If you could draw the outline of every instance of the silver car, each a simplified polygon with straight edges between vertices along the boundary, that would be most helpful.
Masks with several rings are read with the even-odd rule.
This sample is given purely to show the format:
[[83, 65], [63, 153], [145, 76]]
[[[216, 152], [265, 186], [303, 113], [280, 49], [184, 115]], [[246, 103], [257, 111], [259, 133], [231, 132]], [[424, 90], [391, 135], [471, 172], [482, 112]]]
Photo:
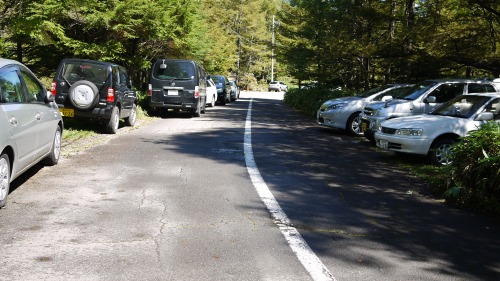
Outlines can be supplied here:
[[359, 116], [364, 106], [369, 103], [377, 101], [383, 101], [399, 96], [412, 86], [411, 84], [389, 84], [383, 86], [377, 87], [361, 93], [359, 95], [339, 98], [326, 101], [322, 104], [317, 112], [317, 121], [319, 125], [342, 129], [346, 129], [351, 135], [362, 136], [363, 134], [360, 125], [360, 118]]
[[17, 61], [0, 58], [0, 169], [0, 208], [5, 206], [10, 187], [10, 183], [29, 168], [41, 161], [48, 165], [55, 165], [59, 161], [63, 127], [63, 121], [57, 106], [54, 101], [54, 96], [45, 90], [42, 84], [28, 68]]

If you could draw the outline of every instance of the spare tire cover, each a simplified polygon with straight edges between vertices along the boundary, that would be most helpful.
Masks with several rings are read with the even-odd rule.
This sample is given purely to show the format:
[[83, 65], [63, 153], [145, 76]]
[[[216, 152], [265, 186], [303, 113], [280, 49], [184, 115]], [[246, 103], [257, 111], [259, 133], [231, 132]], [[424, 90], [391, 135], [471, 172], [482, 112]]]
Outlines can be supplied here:
[[93, 109], [98, 101], [98, 90], [95, 84], [89, 81], [85, 80], [75, 82], [70, 88], [69, 91], [69, 99], [72, 104], [76, 109], [85, 110]]

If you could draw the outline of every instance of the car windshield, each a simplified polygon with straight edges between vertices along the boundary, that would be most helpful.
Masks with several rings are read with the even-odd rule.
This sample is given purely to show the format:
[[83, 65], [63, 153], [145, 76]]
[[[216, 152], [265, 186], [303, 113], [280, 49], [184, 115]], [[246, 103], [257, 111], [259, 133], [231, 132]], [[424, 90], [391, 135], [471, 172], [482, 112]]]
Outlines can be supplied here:
[[82, 80], [87, 80], [97, 85], [103, 85], [106, 81], [108, 77], [108, 68], [103, 65], [86, 62], [70, 62], [65, 64], [62, 75], [69, 83], [73, 83]]
[[380, 92], [394, 86], [390, 85], [383, 85], [385, 86], [381, 86], [373, 88], [370, 89], [355, 96], [363, 98], [365, 98], [370, 96], [378, 92]]
[[464, 96], [459, 96], [445, 103], [432, 112], [431, 115], [450, 116], [462, 118], [468, 118], [475, 114], [478, 110], [484, 106], [484, 104], [490, 100], [490, 97], [482, 96], [466, 95], [468, 96], [462, 95]]
[[195, 67], [191, 62], [173, 61], [163, 61], [155, 64], [153, 71], [153, 77], [157, 79], [164, 80], [170, 80], [174, 79], [187, 80], [194, 79], [195, 71]]
[[423, 94], [429, 89], [436, 85], [439, 82], [433, 81], [424, 81], [410, 88], [405, 92], [406, 96], [402, 97], [395, 97], [396, 99], [413, 100], [417, 99], [419, 97]]
[[408, 92], [408, 88], [409, 90], [410, 86], [402, 86], [400, 87], [396, 87], [388, 90], [384, 92], [377, 95], [373, 100], [374, 101], [382, 101], [382, 98], [386, 96], [396, 97], [400, 97], [405, 96]]

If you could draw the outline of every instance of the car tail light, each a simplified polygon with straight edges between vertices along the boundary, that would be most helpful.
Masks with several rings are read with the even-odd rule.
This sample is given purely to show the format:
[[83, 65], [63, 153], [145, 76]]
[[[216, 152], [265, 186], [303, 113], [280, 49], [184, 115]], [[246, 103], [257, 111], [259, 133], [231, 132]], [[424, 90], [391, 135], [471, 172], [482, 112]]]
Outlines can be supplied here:
[[199, 86], [195, 86], [195, 88], [194, 97], [197, 98], [199, 97]]
[[148, 86], [148, 90], [147, 94], [148, 96], [152, 96], [152, 84], [149, 84]]
[[56, 96], [56, 88], [57, 84], [56, 82], [52, 82], [51, 86], [50, 91], [53, 96]]
[[111, 88], [108, 88], [107, 94], [106, 101], [109, 102], [113, 103], [115, 99], [114, 90], [114, 89], [110, 87]]

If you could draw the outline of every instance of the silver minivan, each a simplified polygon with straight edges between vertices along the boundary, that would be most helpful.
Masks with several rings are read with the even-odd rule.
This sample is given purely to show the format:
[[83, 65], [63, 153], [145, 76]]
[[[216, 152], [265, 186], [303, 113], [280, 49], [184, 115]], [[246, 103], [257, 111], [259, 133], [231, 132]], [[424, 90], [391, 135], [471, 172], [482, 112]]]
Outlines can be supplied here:
[[5, 206], [10, 187], [10, 183], [29, 168], [41, 161], [48, 165], [56, 165], [59, 159], [62, 139], [63, 123], [62, 117], [54, 100], [54, 96], [44, 88], [42, 84], [28, 68], [17, 61], [0, 58], [0, 190], [0, 208]]

